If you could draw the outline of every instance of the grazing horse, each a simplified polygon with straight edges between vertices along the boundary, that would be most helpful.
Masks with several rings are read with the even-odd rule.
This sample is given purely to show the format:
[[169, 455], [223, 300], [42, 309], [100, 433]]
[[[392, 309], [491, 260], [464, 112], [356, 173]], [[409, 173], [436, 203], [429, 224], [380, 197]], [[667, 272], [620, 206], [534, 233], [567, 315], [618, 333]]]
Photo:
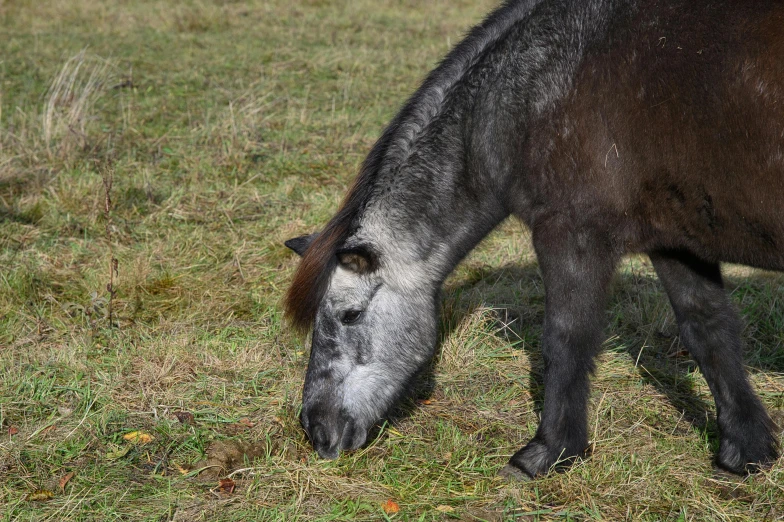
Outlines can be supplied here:
[[625, 253], [648, 254], [674, 308], [682, 341], [697, 362], [715, 399], [720, 437], [717, 465], [736, 473], [752, 472], [778, 458], [777, 429], [750, 385], [742, 363], [741, 322], [723, 287], [720, 261], [784, 270], [784, 3], [779, 1], [695, 0], [511, 0], [502, 5], [467, 35], [426, 79], [375, 143], [340, 209], [320, 233], [288, 240], [287, 245], [303, 256], [284, 304], [293, 326], [312, 331], [312, 348], [304, 386], [301, 422], [320, 457], [329, 458], [364, 445], [369, 428], [384, 416], [435, 352], [440, 287], [457, 263], [506, 217], [514, 215], [529, 227], [546, 291], [542, 352], [545, 364], [543, 412], [535, 437], [511, 458], [506, 473], [534, 477], [583, 455], [588, 444], [586, 406], [594, 360], [602, 342], [608, 287], [617, 264]]

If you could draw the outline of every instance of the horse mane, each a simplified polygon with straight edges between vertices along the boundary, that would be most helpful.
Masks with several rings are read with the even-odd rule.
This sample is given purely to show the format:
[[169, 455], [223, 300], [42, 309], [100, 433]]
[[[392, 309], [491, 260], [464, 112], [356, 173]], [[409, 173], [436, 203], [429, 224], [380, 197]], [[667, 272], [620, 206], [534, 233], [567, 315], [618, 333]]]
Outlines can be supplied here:
[[464, 76], [496, 41], [505, 35], [514, 24], [526, 17], [541, 0], [508, 0], [468, 34], [427, 77], [382, 134], [363, 163], [359, 173], [338, 211], [304, 253], [284, 302], [285, 314], [295, 328], [305, 332], [311, 328], [322, 299], [328, 288], [330, 277], [337, 263], [337, 253], [346, 240], [355, 232], [358, 221], [372, 196], [381, 165], [401, 165], [408, 156], [416, 140], [439, 114], [448, 95]]

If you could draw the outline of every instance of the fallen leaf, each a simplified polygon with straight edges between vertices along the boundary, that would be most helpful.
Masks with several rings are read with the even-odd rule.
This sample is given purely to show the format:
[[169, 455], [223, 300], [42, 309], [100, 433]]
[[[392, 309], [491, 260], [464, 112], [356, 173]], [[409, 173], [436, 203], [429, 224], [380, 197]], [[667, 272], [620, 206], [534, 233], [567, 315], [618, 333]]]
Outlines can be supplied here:
[[71, 471], [62, 477], [59, 482], [59, 487], [61, 491], [64, 490], [65, 487], [70, 480], [75, 476], [75, 472]]
[[9, 432], [9, 436], [12, 436], [18, 434], [19, 432], [18, 428], [17, 428], [14, 426], [10, 426], [8, 432]]
[[148, 433], [143, 431], [134, 431], [124, 435], [123, 438], [125, 440], [133, 443], [142, 445], [147, 444], [153, 441], [154, 437]]
[[400, 506], [396, 502], [391, 499], [387, 499], [381, 506], [385, 513], [389, 515], [398, 513], [400, 510]]
[[229, 478], [219, 479], [218, 491], [229, 494], [233, 494], [236, 484], [232, 479]]
[[194, 417], [193, 413], [185, 411], [178, 411], [173, 414], [177, 418], [180, 423], [185, 424], [194, 424]]
[[238, 423], [246, 426], [249, 428], [253, 428], [256, 424], [247, 418], [241, 418], [238, 422]]
[[447, 505], [440, 505], [435, 508], [438, 512], [449, 513], [456, 511], [454, 510], [456, 509], [451, 506]]
[[419, 399], [421, 400], [417, 400], [417, 403], [421, 405], [428, 405], [432, 404], [432, 400], [430, 399]]
[[177, 471], [183, 475], [187, 475], [190, 471], [187, 467], [183, 467], [176, 463], [173, 463], [174, 467]]
[[27, 501], [46, 501], [54, 498], [54, 493], [51, 491], [42, 489], [38, 489], [27, 496]]

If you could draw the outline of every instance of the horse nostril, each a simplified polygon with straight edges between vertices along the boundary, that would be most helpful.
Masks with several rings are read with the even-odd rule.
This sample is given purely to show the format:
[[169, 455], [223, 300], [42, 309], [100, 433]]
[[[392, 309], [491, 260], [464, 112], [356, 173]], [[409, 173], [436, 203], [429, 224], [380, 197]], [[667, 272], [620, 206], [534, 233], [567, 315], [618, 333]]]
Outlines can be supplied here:
[[309, 433], [310, 440], [314, 448], [322, 459], [334, 459], [338, 457], [340, 449], [339, 442], [334, 433], [329, 430], [328, 426], [313, 420], [311, 426]]
[[356, 424], [353, 420], [346, 421], [341, 438], [341, 449], [346, 450], [354, 450], [359, 448], [365, 443], [367, 436], [367, 431]]
[[327, 431], [322, 424], [314, 424], [310, 431], [310, 435], [311, 441], [314, 447], [318, 449], [324, 447], [329, 446], [329, 439]]

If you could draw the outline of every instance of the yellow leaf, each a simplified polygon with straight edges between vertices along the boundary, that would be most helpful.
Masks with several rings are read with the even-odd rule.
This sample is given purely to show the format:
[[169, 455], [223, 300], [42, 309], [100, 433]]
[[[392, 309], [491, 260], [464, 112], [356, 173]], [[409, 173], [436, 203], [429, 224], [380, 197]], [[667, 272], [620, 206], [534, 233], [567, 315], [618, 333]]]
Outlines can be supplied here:
[[54, 497], [54, 493], [51, 491], [42, 489], [38, 489], [27, 496], [27, 501], [46, 501], [51, 499]]
[[392, 427], [388, 427], [387, 429], [390, 434], [400, 437], [404, 436], [399, 431]]
[[440, 505], [436, 507], [436, 510], [445, 513], [450, 513], [455, 511], [455, 510], [452, 506], [446, 505]]
[[141, 445], [151, 443], [154, 439], [154, 437], [148, 433], [143, 431], [134, 431], [124, 435], [123, 439], [132, 443]]

